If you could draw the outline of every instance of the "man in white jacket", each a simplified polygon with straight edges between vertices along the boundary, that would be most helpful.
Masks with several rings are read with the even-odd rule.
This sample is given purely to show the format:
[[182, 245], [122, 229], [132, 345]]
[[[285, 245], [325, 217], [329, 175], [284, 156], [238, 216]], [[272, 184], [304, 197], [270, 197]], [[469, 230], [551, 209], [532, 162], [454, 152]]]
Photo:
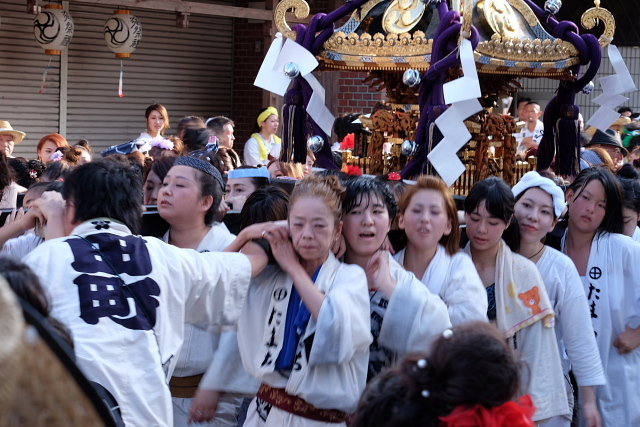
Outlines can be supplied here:
[[222, 325], [235, 323], [242, 309], [251, 276], [257, 274], [262, 268], [253, 256], [235, 253], [199, 253], [170, 246], [155, 238], [136, 236], [141, 214], [142, 187], [139, 175], [129, 167], [114, 161], [104, 160], [80, 166], [66, 179], [63, 194], [68, 205], [61, 214], [67, 236], [47, 241], [25, 258], [25, 262], [38, 274], [51, 300], [52, 314], [69, 328], [74, 339], [77, 362], [89, 379], [103, 386], [116, 398], [126, 426], [172, 426], [172, 403], [167, 381], [171, 376], [183, 339], [183, 323]]

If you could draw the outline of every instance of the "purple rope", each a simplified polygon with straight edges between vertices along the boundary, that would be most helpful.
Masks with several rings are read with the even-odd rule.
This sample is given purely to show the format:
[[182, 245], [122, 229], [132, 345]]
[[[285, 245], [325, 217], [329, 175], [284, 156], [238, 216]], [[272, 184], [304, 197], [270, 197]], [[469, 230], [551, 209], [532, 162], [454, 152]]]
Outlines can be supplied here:
[[580, 90], [594, 78], [597, 73], [601, 63], [602, 57], [602, 51], [598, 40], [593, 34], [586, 34], [582, 36], [590, 52], [590, 63], [589, 67], [583, 76], [575, 82], [576, 89]]
[[[420, 106], [421, 116], [416, 134], [416, 142], [419, 146], [419, 152], [403, 169], [400, 175], [409, 177], [426, 171], [428, 162], [429, 144], [433, 147], [442, 139], [442, 135], [436, 126], [433, 130], [433, 141], [429, 141], [429, 129], [435, 121], [448, 107], [444, 102], [443, 86], [445, 77], [445, 72], [450, 68], [460, 63], [459, 56], [454, 53], [458, 46], [458, 39], [462, 26], [459, 13], [454, 11], [450, 11], [442, 2], [438, 10], [441, 17], [434, 39], [432, 53], [432, 64], [428, 71], [424, 73], [418, 100]], [[470, 40], [474, 50], [479, 42], [479, 34], [476, 28], [472, 26]]]
[[329, 27], [322, 31], [316, 38], [312, 46], [312, 48], [311, 52], [315, 55], [317, 55], [326, 41], [334, 34], [334, 29], [333, 27]]

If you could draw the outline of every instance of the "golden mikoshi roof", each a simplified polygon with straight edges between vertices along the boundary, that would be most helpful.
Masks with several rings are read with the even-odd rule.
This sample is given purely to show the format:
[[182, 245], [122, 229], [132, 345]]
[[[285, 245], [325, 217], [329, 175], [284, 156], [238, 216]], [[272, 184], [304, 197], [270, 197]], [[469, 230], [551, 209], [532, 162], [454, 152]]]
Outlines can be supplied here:
[[[426, 70], [430, 67], [434, 35], [439, 22], [437, 10], [421, 0], [371, 0], [353, 12], [345, 24], [335, 30], [333, 34], [325, 43], [318, 57], [324, 69], [344, 69], [360, 71], [377, 70], [402, 70], [410, 68]], [[482, 73], [506, 74], [535, 77], [563, 78], [567, 76], [569, 68], [579, 62], [579, 54], [575, 46], [548, 33], [529, 6], [522, 0], [451, 0], [451, 8], [461, 13], [463, 20], [463, 32], [469, 35], [471, 22], [479, 32], [480, 41], [474, 53], [478, 71]], [[605, 30], [599, 40], [603, 48], [612, 40], [615, 29], [615, 20], [608, 10], [601, 8], [596, 0], [596, 7], [587, 10], [582, 16], [581, 23], [584, 28], [591, 29], [600, 19], [605, 25]], [[279, 30], [287, 37], [295, 39], [295, 35], [286, 22], [286, 12], [292, 8], [298, 18], [305, 18], [309, 12], [309, 5], [303, 0], [282, 0], [275, 10], [275, 20]]]

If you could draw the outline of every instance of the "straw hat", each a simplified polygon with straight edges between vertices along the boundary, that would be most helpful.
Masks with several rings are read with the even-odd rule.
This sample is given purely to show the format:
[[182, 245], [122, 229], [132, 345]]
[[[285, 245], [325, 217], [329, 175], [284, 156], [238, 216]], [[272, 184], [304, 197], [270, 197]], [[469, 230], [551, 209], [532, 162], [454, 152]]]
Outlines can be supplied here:
[[23, 131], [14, 130], [9, 122], [0, 120], [0, 134], [6, 134], [14, 136], [14, 143], [17, 144], [23, 140], [26, 135]]
[[4, 279], [0, 277], [0, 359], [0, 426], [25, 427], [65, 426], [73, 427], [88, 426], [106, 427], [117, 425], [89, 382], [74, 363], [70, 351], [65, 349], [50, 331], [46, 321], [35, 309], [25, 303], [21, 311], [20, 304]]

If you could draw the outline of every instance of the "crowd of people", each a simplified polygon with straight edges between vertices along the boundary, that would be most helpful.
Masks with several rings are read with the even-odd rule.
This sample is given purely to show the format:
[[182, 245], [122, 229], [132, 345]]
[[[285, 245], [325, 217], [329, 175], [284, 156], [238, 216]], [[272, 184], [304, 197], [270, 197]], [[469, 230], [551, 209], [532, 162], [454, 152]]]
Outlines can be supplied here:
[[[113, 398], [109, 408], [116, 423], [128, 426], [374, 426], [640, 426], [640, 273], [634, 266], [640, 259], [640, 182], [631, 157], [640, 143], [640, 136], [629, 123], [609, 132], [596, 131], [583, 154], [582, 171], [561, 187], [550, 171], [528, 173], [512, 188], [497, 176], [475, 183], [459, 208], [450, 190], [439, 177], [423, 175], [407, 181], [313, 169], [314, 155], [309, 151], [305, 165], [281, 160], [277, 109], [262, 110], [241, 158], [234, 150], [234, 122], [226, 117], [184, 117], [173, 136], [164, 136], [170, 125], [166, 108], [155, 103], [146, 110], [147, 130], [134, 141], [109, 148], [98, 160], [85, 140], [72, 146], [58, 133], [40, 139], [36, 160], [12, 158], [13, 146], [26, 136], [0, 121], [0, 173], [4, 206], [13, 208], [21, 191], [23, 208], [13, 211], [0, 229], [0, 273], [20, 297], [38, 307], [64, 340], [87, 378]], [[158, 238], [140, 235], [144, 210], [166, 220], [167, 231]], [[536, 129], [525, 128], [521, 152], [535, 148]], [[526, 101], [520, 117], [539, 118], [540, 105]], [[286, 177], [296, 183], [288, 193], [271, 180]], [[232, 209], [240, 213], [237, 226], [226, 225]]]

